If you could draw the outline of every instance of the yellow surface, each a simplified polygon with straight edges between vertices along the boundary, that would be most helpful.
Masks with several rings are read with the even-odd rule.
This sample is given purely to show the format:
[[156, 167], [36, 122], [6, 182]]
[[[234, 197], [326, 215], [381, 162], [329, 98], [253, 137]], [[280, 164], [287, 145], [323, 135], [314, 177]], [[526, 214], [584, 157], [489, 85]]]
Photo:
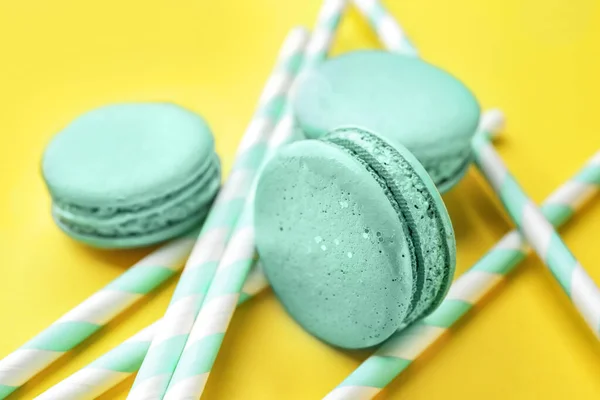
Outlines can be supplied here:
[[[168, 99], [206, 115], [216, 133], [218, 149], [227, 170], [231, 165], [234, 151], [287, 30], [296, 24], [313, 25], [319, 0], [193, 0], [17, 1], [1, 0], [0, 5], [0, 335], [0, 356], [7, 354], [139, 259], [146, 251], [107, 252], [88, 249], [69, 240], [54, 226], [49, 213], [49, 200], [39, 174], [39, 160], [45, 144], [56, 131], [81, 112], [109, 102]], [[600, 78], [600, 8], [596, 0], [425, 0], [387, 2], [427, 59], [455, 73], [475, 91], [484, 106], [499, 106], [506, 111], [510, 126], [499, 148], [504, 159], [537, 202], [573, 173], [600, 145], [599, 109]], [[381, 399], [600, 399], [600, 349], [542, 264], [532, 256], [489, 301], [385, 391]], [[342, 380], [368, 354], [337, 351], [309, 337], [288, 318], [269, 291], [237, 312], [204, 398], [214, 399], [318, 399]], [[480, 177], [473, 170], [458, 188], [445, 197], [455, 226], [459, 249], [458, 274], [467, 269], [512, 226]], [[18, 392], [13, 398], [29, 399], [96, 358], [162, 314], [174, 288], [173, 281]], [[584, 210], [564, 232], [567, 243], [600, 284], [600, 206], [598, 202]], [[334, 52], [378, 46], [376, 38], [354, 9], [344, 20]], [[131, 379], [103, 398], [125, 398]]]

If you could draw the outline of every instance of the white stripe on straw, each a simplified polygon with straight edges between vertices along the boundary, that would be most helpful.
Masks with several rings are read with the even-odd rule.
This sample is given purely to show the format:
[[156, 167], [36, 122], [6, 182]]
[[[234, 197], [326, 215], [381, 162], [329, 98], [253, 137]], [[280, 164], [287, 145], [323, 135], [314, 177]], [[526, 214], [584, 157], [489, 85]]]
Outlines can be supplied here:
[[383, 5], [379, 0], [352, 0], [354, 4], [368, 20], [371, 25], [376, 32], [380, 41], [384, 44], [385, 48], [391, 51], [409, 56], [418, 56], [416, 48], [412, 45], [404, 31], [391, 14]]

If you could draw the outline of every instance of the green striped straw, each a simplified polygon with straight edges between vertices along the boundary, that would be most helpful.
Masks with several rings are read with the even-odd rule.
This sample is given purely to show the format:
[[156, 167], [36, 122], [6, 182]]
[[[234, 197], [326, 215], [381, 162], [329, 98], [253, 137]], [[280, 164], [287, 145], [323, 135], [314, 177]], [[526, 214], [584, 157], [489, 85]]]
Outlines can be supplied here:
[[[325, 400], [351, 399], [356, 400], [372, 399], [387, 385], [400, 374], [419, 356], [427, 350], [489, 293], [498, 288], [508, 274], [521, 262], [525, 259], [530, 250], [525, 240], [518, 231], [513, 230], [505, 236], [472, 267], [458, 278], [453, 284], [447, 296], [438, 309], [423, 320], [406, 329], [395, 334], [336, 388], [326, 396]], [[600, 190], [600, 153], [598, 151], [579, 173], [566, 182], [546, 199], [541, 209], [544, 216], [551, 224], [558, 227], [571, 218], [578, 209]], [[493, 133], [489, 126], [481, 125], [485, 133]], [[487, 123], [484, 117], [482, 124]]]
[[[57, 384], [38, 396], [35, 400], [93, 400], [125, 380], [132, 375], [137, 372], [147, 352], [153, 337], [158, 321], [142, 330], [121, 344], [100, 357], [85, 367]], [[243, 303], [267, 287], [268, 283], [259, 266], [255, 265], [244, 285], [243, 292], [238, 304]]]
[[192, 249], [197, 231], [184, 237], [174, 240], [148, 255], [131, 267], [127, 271], [68, 312], [32, 339], [0, 361], [0, 399], [4, 399], [38, 373], [64, 354], [77, 346], [138, 300], [148, 294], [174, 275], [178, 273]]
[[412, 44], [403, 30], [392, 15], [383, 5], [379, 0], [351, 0], [354, 4], [367, 19], [377, 34], [379, 39], [389, 51], [411, 56], [418, 56], [418, 52]]
[[280, 115], [282, 106], [302, 59], [303, 51], [309, 34], [304, 28], [296, 28], [289, 33], [283, 45], [274, 70], [268, 81], [259, 101], [258, 108], [249, 125], [238, 149], [235, 162], [230, 175], [215, 202], [189, 257], [170, 303], [161, 321], [157, 326], [155, 334], [127, 399], [134, 400], [162, 399], [197, 315], [202, 305], [206, 293], [230, 236], [239, 217], [257, 171], [264, 157], [267, 148], [266, 144]]
[[600, 339], [600, 291], [592, 279], [571, 252], [548, 220], [531, 199], [527, 195], [506, 166], [487, 137], [482, 135], [476, 137], [473, 142], [474, 155], [476, 163], [479, 168], [502, 201], [508, 213], [520, 231], [540, 258], [549, 269], [571, 301], [595, 335]]
[[[253, 189], [251, 198], [247, 202], [242, 216], [237, 224], [232, 238], [218, 267], [199, 315], [195, 322], [166, 394], [164, 400], [195, 399], [200, 398], [234, 312], [243, 285], [255, 254], [253, 218]], [[319, 13], [314, 31], [307, 46], [305, 58], [300, 74], [304, 73], [325, 58], [346, 5], [346, 1], [336, 0], [326, 0]], [[281, 121], [275, 129], [273, 139], [269, 142], [270, 154], [276, 152], [279, 147], [293, 139], [294, 123], [292, 108], [288, 104]]]

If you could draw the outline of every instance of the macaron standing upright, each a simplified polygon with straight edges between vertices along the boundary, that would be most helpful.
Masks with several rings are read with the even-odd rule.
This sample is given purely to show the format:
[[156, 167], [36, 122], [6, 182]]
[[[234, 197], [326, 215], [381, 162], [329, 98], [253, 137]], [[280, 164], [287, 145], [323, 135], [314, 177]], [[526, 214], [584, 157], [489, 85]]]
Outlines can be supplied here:
[[363, 348], [377, 345], [408, 324], [427, 315], [441, 303], [450, 285], [455, 268], [456, 246], [450, 219], [440, 196], [427, 172], [411, 153], [402, 145], [360, 128], [340, 128], [316, 140], [306, 140], [289, 145], [272, 158], [266, 166], [257, 186], [255, 209], [256, 244], [266, 274], [276, 294], [290, 315], [308, 331], [328, 343], [345, 348]]
[[339, 126], [359, 126], [400, 143], [413, 153], [429, 173], [441, 193], [446, 192], [460, 181], [472, 161], [470, 142], [477, 129], [480, 111], [476, 98], [464, 84], [450, 74], [415, 57], [374, 50], [362, 50], [344, 54], [327, 60], [305, 76], [296, 88], [293, 100], [293, 106], [299, 128], [307, 138], [318, 138]]
[[214, 149], [214, 138], [207, 123], [198, 115], [174, 104], [162, 103], [131, 103], [105, 106], [85, 113], [73, 121], [53, 138], [46, 148], [42, 162], [42, 174], [52, 198], [52, 215], [59, 227], [72, 238], [96, 247], [109, 248], [124, 248], [146, 246], [177, 236], [202, 223], [220, 186], [220, 163]]

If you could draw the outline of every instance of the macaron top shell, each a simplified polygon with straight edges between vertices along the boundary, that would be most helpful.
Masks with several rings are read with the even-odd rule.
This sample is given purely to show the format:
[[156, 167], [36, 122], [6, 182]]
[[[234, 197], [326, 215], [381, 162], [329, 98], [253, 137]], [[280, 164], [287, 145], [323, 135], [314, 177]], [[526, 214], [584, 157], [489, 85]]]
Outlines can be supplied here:
[[268, 163], [259, 181], [255, 206], [256, 243], [267, 276], [275, 292], [291, 315], [308, 331], [329, 343], [346, 348], [363, 348], [379, 344], [396, 331], [435, 308], [445, 294], [454, 271], [455, 257], [455, 242], [449, 218], [440, 197], [426, 172], [408, 151], [399, 145], [392, 145], [378, 136], [360, 129], [350, 128], [337, 130], [317, 141], [312, 140], [295, 143], [285, 148]]
[[417, 58], [382, 51], [365, 50], [348, 53], [328, 60], [304, 76], [297, 86], [292, 100], [297, 122], [308, 138], [317, 138], [340, 126], [358, 126], [395, 140], [410, 150], [432, 175], [437, 184], [452, 177], [444, 176], [444, 170], [455, 169], [457, 174], [464, 173], [464, 165], [470, 156], [470, 141], [476, 130], [479, 118], [479, 105], [472, 93], [458, 80], [448, 73]]
[[82, 206], [119, 206], [135, 204], [154, 198], [159, 198], [188, 185], [190, 180], [214, 163], [214, 139], [206, 122], [196, 114], [176, 105], [164, 103], [142, 103], [109, 105], [88, 112], [77, 118], [52, 139], [46, 150], [42, 162], [43, 175], [54, 199], [58, 201], [64, 200]]

